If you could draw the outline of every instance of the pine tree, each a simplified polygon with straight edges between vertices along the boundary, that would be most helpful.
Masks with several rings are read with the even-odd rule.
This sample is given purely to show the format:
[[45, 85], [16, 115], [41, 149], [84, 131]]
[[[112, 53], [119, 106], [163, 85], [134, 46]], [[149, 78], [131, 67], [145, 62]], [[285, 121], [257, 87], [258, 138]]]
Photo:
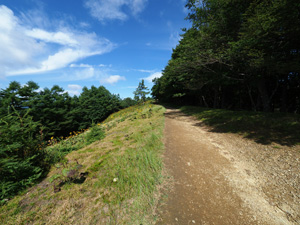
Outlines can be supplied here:
[[134, 90], [134, 99], [139, 102], [145, 102], [146, 100], [146, 95], [147, 95], [151, 92], [148, 92], [148, 88], [145, 86], [144, 81], [143, 79], [139, 84], [136, 90], [135, 92]]

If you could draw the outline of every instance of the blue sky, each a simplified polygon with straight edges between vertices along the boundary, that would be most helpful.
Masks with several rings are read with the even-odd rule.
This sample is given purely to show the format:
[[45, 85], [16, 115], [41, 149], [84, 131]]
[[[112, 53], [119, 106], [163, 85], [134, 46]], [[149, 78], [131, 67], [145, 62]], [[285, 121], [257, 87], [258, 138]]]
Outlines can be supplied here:
[[172, 49], [179, 43], [181, 28], [190, 27], [189, 21], [184, 20], [188, 12], [185, 8], [185, 0], [0, 0], [0, 89], [6, 88], [11, 81], [19, 81], [22, 85], [31, 80], [37, 82], [41, 88], [50, 88], [55, 84], [62, 87], [72, 95], [79, 94], [84, 86], [89, 87], [93, 85], [97, 87], [101, 85], [105, 86], [111, 93], [118, 94], [123, 98], [128, 97], [133, 97], [133, 92], [142, 78], [148, 87], [152, 87], [152, 78], [161, 76], [161, 72], [171, 57]]

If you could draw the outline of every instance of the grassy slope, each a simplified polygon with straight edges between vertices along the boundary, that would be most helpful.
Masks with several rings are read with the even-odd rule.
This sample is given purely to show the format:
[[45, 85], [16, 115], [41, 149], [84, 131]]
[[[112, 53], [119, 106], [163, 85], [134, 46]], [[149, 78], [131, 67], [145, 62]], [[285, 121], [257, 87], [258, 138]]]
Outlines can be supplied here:
[[[237, 133], [242, 135], [246, 138], [250, 139], [262, 144], [276, 144], [288, 146], [300, 145], [300, 137], [299, 133], [300, 129], [300, 115], [284, 113], [266, 113], [260, 112], [238, 111], [234, 111], [219, 109], [213, 109], [189, 106], [180, 107], [180, 110], [190, 115], [196, 116], [197, 118], [210, 127], [212, 132], [229, 133]], [[197, 125], [201, 126], [201, 122]]]
[[[53, 167], [45, 180], [22, 195], [18, 196], [0, 208], [0, 224], [118, 224], [151, 224], [155, 219], [155, 210], [158, 198], [156, 194], [158, 188], [162, 181], [162, 160], [161, 156], [163, 147], [162, 136], [164, 124], [164, 107], [148, 104], [128, 108], [112, 115], [100, 125], [106, 129], [106, 136], [103, 140], [95, 142], [79, 150], [68, 154], [65, 161]], [[78, 172], [88, 172], [87, 179], [81, 185], [73, 182], [67, 182], [61, 187], [61, 191], [54, 193], [55, 177], [65, 177], [64, 171], [77, 166], [82, 165]]]

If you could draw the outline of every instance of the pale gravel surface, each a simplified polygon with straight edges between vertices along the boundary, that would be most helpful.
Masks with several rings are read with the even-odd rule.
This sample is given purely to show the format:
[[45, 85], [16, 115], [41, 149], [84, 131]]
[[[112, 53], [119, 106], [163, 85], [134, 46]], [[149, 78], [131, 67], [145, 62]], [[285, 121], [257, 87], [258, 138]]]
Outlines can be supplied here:
[[203, 125], [197, 120], [174, 109], [167, 109], [166, 116], [165, 140], [166, 150], [164, 161], [167, 169], [174, 178], [174, 186], [172, 190], [166, 191], [168, 198], [162, 206], [160, 214], [161, 218], [158, 224], [300, 224], [300, 147], [288, 147], [276, 145], [261, 145], [235, 134], [209, 132], [209, 128]]

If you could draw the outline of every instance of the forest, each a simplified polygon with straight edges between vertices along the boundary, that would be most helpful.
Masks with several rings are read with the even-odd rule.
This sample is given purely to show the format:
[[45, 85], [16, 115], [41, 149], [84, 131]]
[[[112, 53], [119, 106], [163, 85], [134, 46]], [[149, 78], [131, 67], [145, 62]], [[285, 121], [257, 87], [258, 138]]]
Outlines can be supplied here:
[[192, 24], [191, 28], [183, 29], [184, 33], [181, 37], [180, 42], [173, 51], [171, 58], [163, 71], [163, 76], [154, 80], [155, 84], [152, 89], [153, 96], [160, 101], [196, 105], [205, 107], [242, 110], [273, 112], [277, 111], [295, 113], [300, 113], [300, 2], [295, 0], [201, 0], [188, 0], [186, 7], [190, 10], [187, 18]]
[[[55, 84], [51, 89], [45, 88], [41, 90], [37, 83], [30, 81], [24, 86], [13, 80], [6, 89], [0, 90], [0, 204], [4, 202], [10, 197], [44, 177], [51, 166], [55, 161], [59, 160], [72, 149], [66, 149], [56, 155], [52, 152], [46, 152], [47, 146], [54, 140], [62, 140], [74, 133], [82, 132], [107, 118], [110, 114], [137, 103], [137, 101], [130, 98], [121, 99], [118, 95], [111, 94], [104, 86], [97, 87], [93, 86], [89, 89], [84, 87], [80, 96], [71, 96], [60, 87]], [[95, 127], [91, 130], [90, 135], [103, 136], [103, 132]], [[90, 140], [86, 140], [86, 144], [90, 144]], [[139, 101], [139, 94], [135, 97]]]

